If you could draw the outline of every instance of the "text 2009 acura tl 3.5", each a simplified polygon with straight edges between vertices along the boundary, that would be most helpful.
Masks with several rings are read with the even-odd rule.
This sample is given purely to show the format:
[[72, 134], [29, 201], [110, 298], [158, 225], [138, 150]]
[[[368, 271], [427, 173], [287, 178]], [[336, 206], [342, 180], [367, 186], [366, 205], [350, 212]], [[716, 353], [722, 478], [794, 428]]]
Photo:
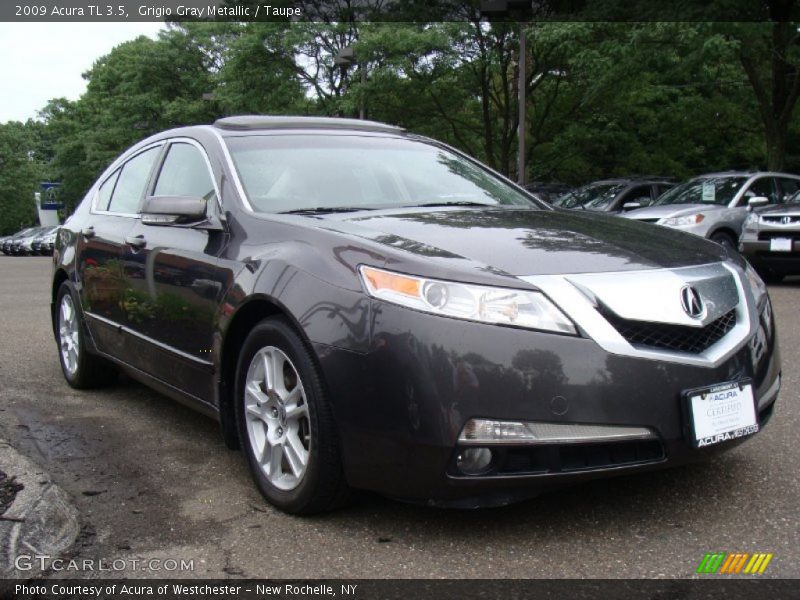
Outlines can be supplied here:
[[64, 375], [74, 388], [111, 383], [118, 369], [219, 419], [227, 445], [243, 449], [258, 488], [277, 508], [307, 514], [340, 505], [350, 489], [368, 489], [401, 499], [467, 507], [500, 504], [582, 480], [679, 464], [728, 448], [758, 431], [770, 417], [780, 386], [780, 366], [770, 301], [762, 281], [737, 254], [694, 236], [603, 215], [551, 209], [474, 160], [442, 144], [379, 123], [320, 118], [230, 117], [208, 126], [182, 128], [155, 135], [129, 149], [104, 172], [59, 233], [54, 256], [53, 323]]

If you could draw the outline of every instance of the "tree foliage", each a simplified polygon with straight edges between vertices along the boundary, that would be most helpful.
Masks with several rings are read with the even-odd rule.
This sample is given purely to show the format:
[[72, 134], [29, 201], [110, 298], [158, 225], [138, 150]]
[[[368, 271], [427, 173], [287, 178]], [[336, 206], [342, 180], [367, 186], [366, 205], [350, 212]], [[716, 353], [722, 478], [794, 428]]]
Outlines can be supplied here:
[[[37, 178], [61, 179], [68, 208], [75, 205], [100, 172], [124, 148], [154, 132], [234, 114], [313, 114], [357, 117], [362, 109], [368, 118], [393, 123], [452, 144], [510, 176], [516, 177], [520, 23], [484, 23], [474, 7], [462, 6], [451, 22], [372, 22], [356, 19], [348, 1], [344, 0], [306, 22], [190, 22], [170, 24], [156, 40], [142, 37], [120, 45], [86, 71], [87, 91], [77, 100], [53, 99], [41, 110], [38, 122], [0, 125], [0, 202], [20, 207], [4, 211], [12, 228], [33, 217], [28, 201]], [[795, 150], [800, 132], [794, 110], [800, 91], [800, 50], [795, 23], [565, 22], [538, 21], [526, 24], [527, 178], [579, 183], [613, 175], [654, 174], [685, 177], [702, 172], [732, 168], [800, 168], [800, 153]], [[354, 52], [350, 60], [337, 60], [348, 47]]]

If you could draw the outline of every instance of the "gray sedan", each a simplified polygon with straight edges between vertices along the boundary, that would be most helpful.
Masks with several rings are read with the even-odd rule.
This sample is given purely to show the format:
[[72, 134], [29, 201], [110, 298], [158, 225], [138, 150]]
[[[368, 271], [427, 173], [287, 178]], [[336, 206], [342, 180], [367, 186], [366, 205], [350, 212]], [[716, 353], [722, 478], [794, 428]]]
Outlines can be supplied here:
[[651, 206], [626, 213], [622, 217], [654, 223], [692, 233], [712, 240], [732, 249], [736, 248], [743, 224], [748, 215], [748, 208], [781, 203], [800, 189], [800, 177], [791, 174], [770, 172], [726, 172], [701, 175], [670, 190], [658, 198]]

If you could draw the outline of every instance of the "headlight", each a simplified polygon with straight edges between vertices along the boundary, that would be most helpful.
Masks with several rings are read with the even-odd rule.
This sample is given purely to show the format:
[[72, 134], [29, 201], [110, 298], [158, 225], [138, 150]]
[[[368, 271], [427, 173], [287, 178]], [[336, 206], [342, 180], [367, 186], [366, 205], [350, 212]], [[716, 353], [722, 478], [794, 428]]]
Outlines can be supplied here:
[[658, 221], [658, 224], [667, 226], [678, 227], [695, 225], [700, 223], [705, 219], [705, 215], [701, 213], [692, 215], [667, 218], [664, 218]]
[[576, 335], [577, 331], [571, 321], [541, 293], [529, 291], [449, 282], [401, 274], [362, 265], [359, 270], [363, 282], [370, 296], [389, 302], [422, 311], [443, 316], [487, 323], [507, 325]]
[[745, 267], [745, 274], [750, 287], [751, 292], [756, 302], [756, 306], [759, 306], [762, 299], [767, 293], [767, 288], [763, 281], [757, 273], [748, 262]]

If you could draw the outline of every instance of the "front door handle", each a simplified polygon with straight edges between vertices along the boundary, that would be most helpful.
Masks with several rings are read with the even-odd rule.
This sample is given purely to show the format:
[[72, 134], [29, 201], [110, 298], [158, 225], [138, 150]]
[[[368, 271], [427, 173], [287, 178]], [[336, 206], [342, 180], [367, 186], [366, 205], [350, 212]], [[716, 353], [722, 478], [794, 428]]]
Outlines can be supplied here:
[[132, 247], [138, 249], [144, 248], [146, 245], [146, 240], [143, 235], [139, 235], [135, 236], [129, 236], [125, 238], [125, 242]]
[[92, 226], [81, 229], [81, 234], [85, 239], [89, 239], [94, 237], [95, 235], [95, 231], [93, 226]]

